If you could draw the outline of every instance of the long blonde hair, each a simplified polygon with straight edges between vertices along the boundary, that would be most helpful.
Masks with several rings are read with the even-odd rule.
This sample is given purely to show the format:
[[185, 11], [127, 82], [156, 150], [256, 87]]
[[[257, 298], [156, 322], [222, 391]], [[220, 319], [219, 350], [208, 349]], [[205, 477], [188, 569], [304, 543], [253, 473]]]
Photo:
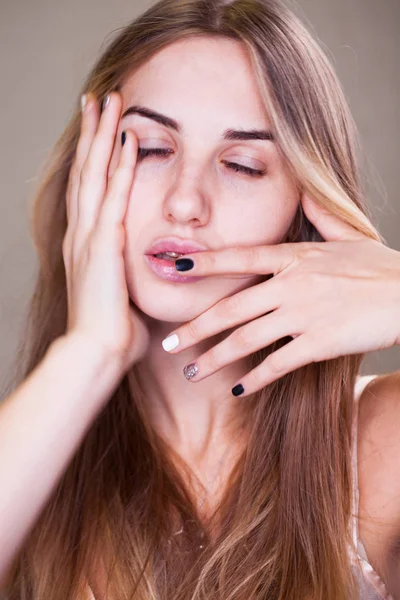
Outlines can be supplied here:
[[[150, 600], [347, 600], [357, 595], [349, 557], [352, 486], [350, 454], [354, 386], [363, 355], [350, 355], [307, 365], [282, 377], [260, 391], [248, 406], [251, 413], [248, 445], [235, 466], [218, 513], [221, 533], [212, 541], [198, 515], [181, 471], [151, 426], [144, 410], [145, 398], [139, 370], [136, 366], [123, 378], [110, 401], [95, 420], [10, 569], [7, 592], [10, 600], [74, 600], [82, 597], [87, 576], [100, 556], [108, 574], [108, 590], [116, 599]], [[337, 78], [323, 51], [298, 19], [277, 0], [160, 0], [120, 31], [108, 45], [79, 92], [73, 116], [48, 157], [32, 204], [32, 235], [39, 259], [37, 281], [15, 364], [14, 381], [15, 387], [39, 364], [50, 344], [67, 330], [67, 296], [62, 244], [67, 225], [65, 198], [67, 182], [80, 131], [80, 93], [91, 92], [101, 101], [110, 90], [120, 89], [126, 79], [158, 51], [176, 41], [196, 35], [220, 36], [241, 42], [248, 51], [277, 144], [301, 190], [306, 190], [323, 206], [373, 240], [384, 241], [372, 224], [360, 178], [358, 134]], [[305, 216], [300, 206], [284, 242], [324, 241]], [[254, 366], [291, 339], [281, 339], [251, 356]], [[170, 537], [180, 523], [185, 524], [185, 536]]]

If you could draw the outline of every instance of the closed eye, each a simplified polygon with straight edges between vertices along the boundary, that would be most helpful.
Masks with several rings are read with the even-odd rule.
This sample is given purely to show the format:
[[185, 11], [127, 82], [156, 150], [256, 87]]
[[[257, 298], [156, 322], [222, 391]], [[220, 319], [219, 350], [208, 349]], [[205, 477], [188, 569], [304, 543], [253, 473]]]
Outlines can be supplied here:
[[[253, 177], [261, 177], [265, 175], [266, 169], [261, 170], [248, 167], [235, 163], [228, 161], [224, 160], [222, 161], [228, 168], [237, 172], [241, 172], [245, 174], [249, 175]], [[142, 160], [148, 156], [152, 155], [165, 157], [174, 151], [170, 149], [154, 148], [142, 148], [138, 147], [138, 161]]]
[[261, 176], [265, 175], [266, 171], [266, 169], [261, 170], [257, 169], [255, 169], [234, 163], [229, 161], [223, 160], [222, 162], [227, 165], [227, 167], [232, 169], [235, 171], [242, 172], [248, 174], [252, 176]]
[[139, 146], [138, 151], [138, 160], [141, 160], [146, 157], [150, 155], [160, 155], [165, 156], [172, 153], [174, 151], [170, 149], [152, 148], [140, 148]]

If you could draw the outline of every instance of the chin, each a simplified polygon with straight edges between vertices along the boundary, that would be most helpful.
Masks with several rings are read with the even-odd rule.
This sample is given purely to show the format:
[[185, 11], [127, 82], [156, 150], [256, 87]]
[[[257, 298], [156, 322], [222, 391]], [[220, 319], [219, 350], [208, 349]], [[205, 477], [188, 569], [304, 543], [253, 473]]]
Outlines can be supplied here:
[[176, 323], [182, 323], [193, 319], [208, 309], [220, 299], [212, 299], [209, 294], [193, 293], [178, 291], [179, 296], [177, 299], [177, 292], [173, 289], [169, 294], [167, 290], [163, 294], [147, 291], [142, 287], [140, 292], [129, 293], [134, 307], [140, 310], [143, 314], [152, 319], [165, 322]]
[[134, 305], [145, 315], [156, 320], [174, 323], [182, 323], [193, 319], [207, 310], [224, 298], [235, 294], [255, 284], [260, 282], [260, 278], [256, 277], [237, 279], [205, 277], [203, 280], [191, 283], [176, 283], [157, 278], [154, 274], [135, 269], [135, 270], [125, 272], [129, 295]]

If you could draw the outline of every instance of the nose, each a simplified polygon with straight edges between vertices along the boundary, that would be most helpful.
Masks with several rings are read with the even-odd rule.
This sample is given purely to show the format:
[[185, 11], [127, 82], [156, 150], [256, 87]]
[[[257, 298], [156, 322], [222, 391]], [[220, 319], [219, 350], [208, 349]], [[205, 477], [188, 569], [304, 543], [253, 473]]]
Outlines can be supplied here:
[[203, 226], [207, 223], [210, 217], [210, 204], [204, 191], [200, 191], [197, 185], [198, 180], [190, 183], [182, 177], [170, 191], [165, 196], [163, 207], [163, 215], [166, 220], [186, 225], [188, 224], [196, 227]]

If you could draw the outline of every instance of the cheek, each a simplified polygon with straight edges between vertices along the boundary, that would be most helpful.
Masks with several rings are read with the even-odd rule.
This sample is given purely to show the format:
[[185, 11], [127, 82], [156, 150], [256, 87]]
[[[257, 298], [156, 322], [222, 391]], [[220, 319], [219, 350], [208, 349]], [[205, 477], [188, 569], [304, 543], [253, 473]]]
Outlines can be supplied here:
[[134, 179], [131, 187], [129, 200], [128, 202], [124, 220], [125, 224], [129, 229], [130, 234], [142, 230], [146, 226], [148, 222], [154, 221], [155, 209], [151, 204], [150, 198], [154, 197], [139, 181]]
[[266, 188], [261, 194], [258, 190], [253, 196], [248, 193], [245, 199], [241, 198], [239, 202], [232, 202], [232, 196], [229, 205], [219, 214], [218, 219], [220, 226], [216, 226], [217, 230], [224, 231], [224, 241], [229, 245], [239, 244], [243, 245], [276, 244], [282, 240], [288, 230], [297, 210], [299, 201], [297, 193], [293, 190], [274, 190]]

